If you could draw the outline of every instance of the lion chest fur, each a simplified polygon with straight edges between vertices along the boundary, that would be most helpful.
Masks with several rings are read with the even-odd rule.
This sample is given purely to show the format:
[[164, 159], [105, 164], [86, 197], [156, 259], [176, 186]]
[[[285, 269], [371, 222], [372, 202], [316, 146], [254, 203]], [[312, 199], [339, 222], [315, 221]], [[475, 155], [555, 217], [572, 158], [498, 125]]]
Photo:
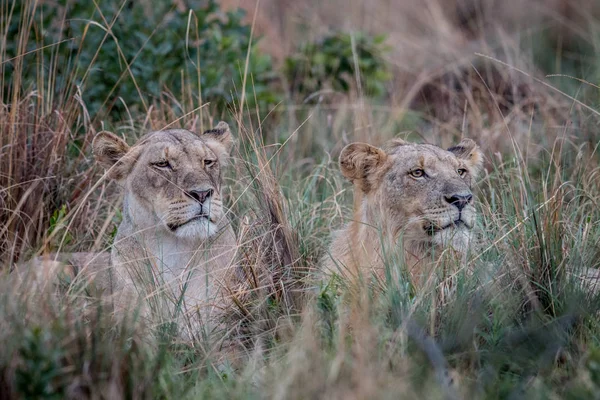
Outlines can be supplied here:
[[438, 263], [440, 255], [448, 252], [463, 259], [471, 239], [475, 216], [471, 187], [473, 180], [481, 166], [481, 154], [473, 141], [465, 139], [458, 145], [447, 150], [431, 145], [415, 145], [396, 140], [386, 145], [384, 150], [362, 143], [353, 143], [344, 148], [340, 156], [340, 167], [344, 176], [354, 184], [354, 211], [352, 219], [342, 230], [334, 233], [329, 253], [322, 262], [326, 275], [334, 272], [354, 278], [363, 275], [366, 279], [371, 272], [383, 279], [385, 264], [405, 264], [414, 285], [420, 287], [427, 276]]

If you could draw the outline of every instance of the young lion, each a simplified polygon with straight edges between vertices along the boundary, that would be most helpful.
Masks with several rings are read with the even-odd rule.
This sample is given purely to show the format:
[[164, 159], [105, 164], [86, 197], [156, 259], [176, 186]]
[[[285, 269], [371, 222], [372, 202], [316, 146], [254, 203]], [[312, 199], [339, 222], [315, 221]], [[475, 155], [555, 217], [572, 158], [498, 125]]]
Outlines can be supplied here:
[[482, 155], [474, 141], [465, 139], [455, 146], [445, 150], [433, 145], [423, 144], [411, 144], [395, 139], [382, 149], [363, 143], [352, 143], [343, 149], [340, 156], [340, 167], [344, 176], [354, 184], [354, 218], [341, 230], [335, 233], [328, 255], [322, 264], [326, 273], [337, 272], [352, 278], [362, 275], [366, 277], [372, 271], [382, 279], [386, 257], [400, 246], [414, 285], [419, 287], [430, 274], [430, 268], [445, 248], [451, 248], [461, 256], [465, 253], [471, 240], [475, 216], [471, 186], [482, 165]]
[[[147, 133], [132, 148], [114, 134], [99, 132], [93, 140], [93, 153], [98, 162], [107, 169], [107, 175], [118, 182], [124, 189], [123, 219], [118, 229], [111, 255], [111, 289], [115, 292], [117, 308], [127, 308], [139, 296], [147, 301], [142, 309], [145, 315], [175, 317], [180, 321], [212, 320], [224, 301], [224, 288], [231, 275], [236, 247], [236, 238], [226, 216], [222, 202], [222, 170], [228, 161], [233, 142], [231, 131], [226, 123], [220, 122], [215, 128], [198, 135], [186, 130], [174, 129]], [[179, 318], [184, 313], [186, 318]]]

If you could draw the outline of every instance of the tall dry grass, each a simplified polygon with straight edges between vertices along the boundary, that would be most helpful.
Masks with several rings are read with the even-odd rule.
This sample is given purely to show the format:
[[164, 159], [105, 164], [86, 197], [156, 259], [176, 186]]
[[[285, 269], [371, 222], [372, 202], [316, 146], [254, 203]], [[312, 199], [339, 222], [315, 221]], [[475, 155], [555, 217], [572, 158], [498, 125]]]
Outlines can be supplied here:
[[[220, 364], [210, 343], [182, 343], [173, 339], [167, 326], [153, 329], [133, 320], [118, 321], [94, 299], [86, 282], [62, 282], [67, 295], [50, 286], [13, 285], [9, 275], [0, 277], [0, 343], [0, 393], [7, 398], [60, 397], [378, 398], [382, 397], [477, 398], [594, 396], [598, 388], [598, 299], [581, 282], [586, 270], [597, 269], [600, 245], [598, 125], [594, 86], [569, 78], [548, 76], [536, 53], [538, 46], [551, 56], [556, 73], [569, 54], [569, 42], [584, 41], [594, 52], [600, 25], [594, 2], [532, 2], [525, 13], [521, 2], [391, 2], [272, 2], [261, 0], [256, 28], [268, 36], [262, 45], [280, 60], [303, 39], [317, 37], [328, 28], [388, 32], [394, 75], [386, 100], [373, 101], [357, 92], [315, 105], [283, 103], [266, 120], [258, 120], [256, 110], [226, 111], [236, 126], [238, 145], [233, 167], [227, 175], [229, 216], [240, 237], [244, 281], [230, 290], [235, 302], [229, 322], [231, 339], [242, 346], [244, 355], [235, 366]], [[442, 304], [432, 292], [415, 293], [401, 277], [403, 267], [390, 254], [384, 292], [371, 287], [348, 288], [343, 281], [317, 282], [313, 278], [331, 231], [341, 226], [351, 214], [351, 192], [337, 170], [336, 155], [344, 144], [357, 140], [378, 144], [398, 134], [447, 147], [463, 135], [475, 138], [487, 154], [486, 174], [477, 185], [481, 247], [470, 256], [471, 275], [460, 269], [455, 275], [457, 292]], [[10, 93], [2, 93], [0, 131], [0, 257], [4, 271], [34, 254], [52, 251], [110, 249], [111, 234], [119, 221], [119, 188], [102, 181], [88, 151], [94, 132], [106, 126], [133, 141], [147, 131], [170, 126], [199, 130], [213, 121], [190, 100], [155, 101], [147, 113], [133, 115], [125, 121], [91, 121], [75, 85], [56, 93], [52, 66], [39, 65], [38, 83], [26, 87], [19, 77], [26, 63], [42, 59], [24, 52], [13, 61], [0, 54], [2, 69], [10, 62], [14, 69]], [[17, 39], [2, 33], [0, 43], [16, 39], [25, 50], [33, 20], [25, 18]], [[595, 76], [584, 59], [566, 73], [592, 81]], [[557, 38], [558, 48], [544, 44], [538, 35]], [[184, 119], [169, 108], [176, 101]], [[11, 7], [2, 6], [0, 12], [5, 18]], [[444, 277], [439, 276], [435, 286], [443, 287]]]

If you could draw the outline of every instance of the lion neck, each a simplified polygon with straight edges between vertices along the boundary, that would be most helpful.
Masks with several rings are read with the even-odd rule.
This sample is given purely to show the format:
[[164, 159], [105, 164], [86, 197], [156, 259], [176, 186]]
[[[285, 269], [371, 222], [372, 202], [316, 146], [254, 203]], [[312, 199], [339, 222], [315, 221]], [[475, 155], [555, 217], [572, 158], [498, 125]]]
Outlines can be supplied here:
[[[382, 205], [381, 196], [377, 193], [366, 195], [355, 189], [354, 208], [354, 217], [349, 226], [350, 242], [357, 245], [351, 251], [353, 260], [352, 264], [358, 270], [367, 265], [380, 279], [384, 279], [384, 274], [386, 262], [400, 261], [404, 263], [411, 277], [413, 285], [418, 288], [422, 287], [427, 281], [434, 270], [447, 258], [448, 250], [429, 242], [411, 238], [409, 233], [403, 231], [404, 225], [400, 222], [403, 218], [393, 218]], [[450, 250], [452, 258], [461, 260], [465, 256], [459, 252]]]

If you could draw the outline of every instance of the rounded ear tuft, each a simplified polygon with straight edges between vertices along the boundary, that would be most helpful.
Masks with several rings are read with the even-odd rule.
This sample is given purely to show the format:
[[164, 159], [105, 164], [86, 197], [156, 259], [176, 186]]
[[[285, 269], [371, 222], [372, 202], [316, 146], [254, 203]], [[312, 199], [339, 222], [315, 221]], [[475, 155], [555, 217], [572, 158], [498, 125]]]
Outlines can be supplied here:
[[93, 154], [97, 162], [106, 169], [110, 168], [118, 162], [129, 150], [127, 143], [115, 135], [109, 132], [101, 131], [93, 138], [92, 147]]
[[204, 131], [201, 136], [202, 137], [208, 140], [213, 140], [218, 142], [225, 147], [227, 154], [230, 154], [231, 150], [233, 146], [234, 142], [233, 136], [229, 126], [226, 122], [220, 121], [214, 128]]
[[478, 148], [477, 144], [471, 139], [463, 138], [460, 143], [447, 149], [453, 153], [458, 157], [462, 158], [469, 154], [472, 151]]
[[97, 162], [106, 169], [109, 177], [118, 181], [123, 179], [129, 174], [135, 163], [140, 152], [140, 146], [135, 146], [132, 151], [125, 141], [111, 133], [103, 131], [96, 135], [92, 143], [93, 154]]
[[372, 178], [383, 166], [387, 158], [387, 154], [383, 150], [365, 143], [353, 143], [346, 146], [342, 151], [339, 158], [340, 168], [343, 175], [352, 182], [358, 185], [364, 192], [368, 192], [372, 187]]
[[473, 139], [464, 138], [460, 143], [447, 149], [448, 151], [454, 154], [458, 158], [464, 160], [472, 169], [474, 175], [477, 175], [481, 169], [483, 165], [483, 154], [476, 143]]

